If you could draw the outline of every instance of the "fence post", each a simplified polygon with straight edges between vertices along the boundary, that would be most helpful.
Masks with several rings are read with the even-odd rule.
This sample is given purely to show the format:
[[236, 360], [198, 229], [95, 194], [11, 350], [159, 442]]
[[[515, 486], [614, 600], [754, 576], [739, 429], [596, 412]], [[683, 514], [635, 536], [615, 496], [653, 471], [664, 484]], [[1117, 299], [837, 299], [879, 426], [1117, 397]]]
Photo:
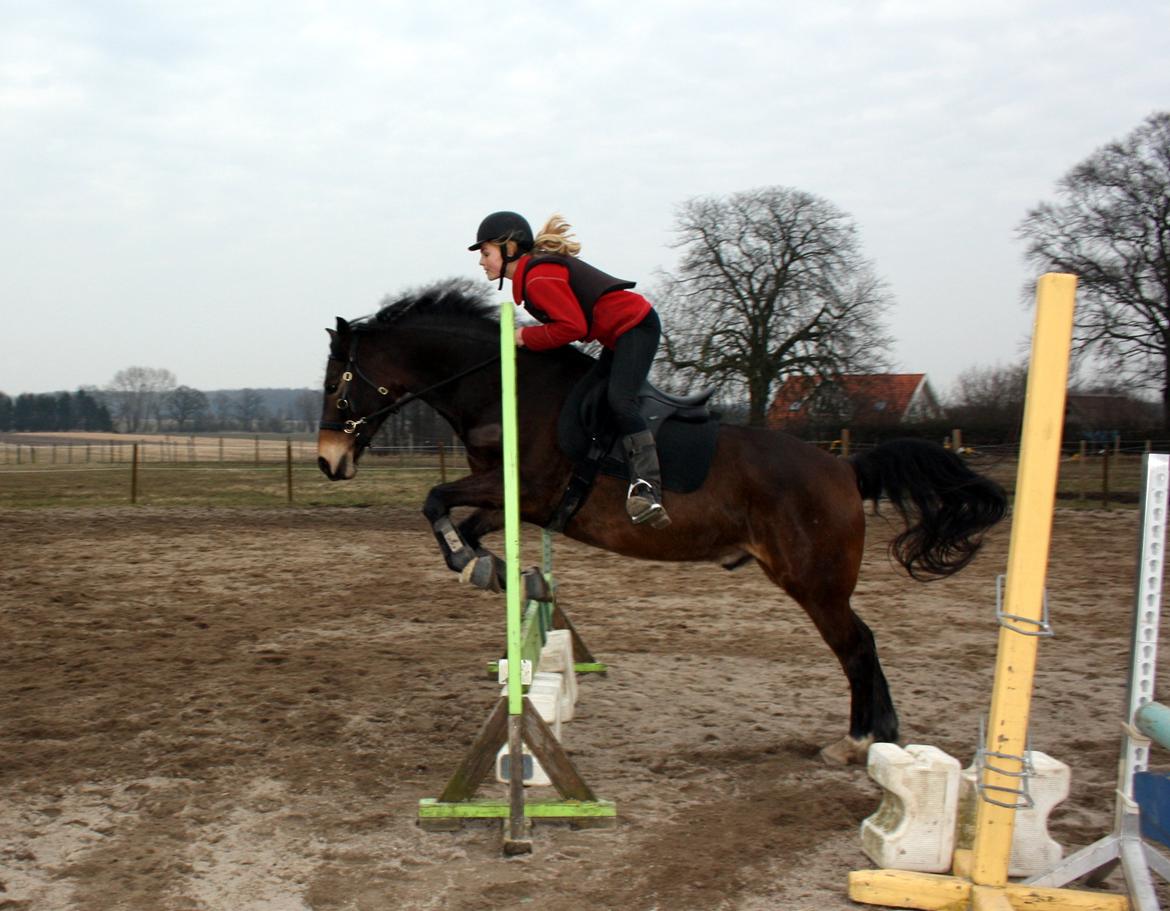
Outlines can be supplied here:
[[841, 453], [842, 457], [847, 457], [850, 455], [851, 443], [851, 434], [849, 428], [843, 428], [841, 432]]
[[963, 446], [962, 441], [962, 432], [960, 428], [956, 428], [952, 430], [952, 450], [956, 455], [961, 454]]
[[255, 435], [254, 440], [254, 464], [258, 466], [260, 463], [260, 444], [259, 437]]
[[439, 463], [440, 467], [441, 483], [447, 483], [447, 476], [445, 455], [445, 451], [443, 442], [439, 440], [438, 447]]
[[1107, 447], [1103, 450], [1102, 485], [1102, 496], [1103, 508], [1107, 510], [1110, 508], [1109, 497], [1109, 471], [1111, 450]]
[[132, 446], [131, 487], [131, 503], [135, 505], [137, 501], [138, 485], [139, 443], [134, 443]]
[[287, 503], [293, 504], [293, 471], [292, 444], [291, 439], [286, 441], [286, 468], [287, 490]]
[[1087, 443], [1083, 438], [1079, 444], [1079, 460], [1080, 462], [1079, 475], [1078, 505], [1084, 506], [1087, 502], [1087, 477], [1088, 473], [1087, 458]]

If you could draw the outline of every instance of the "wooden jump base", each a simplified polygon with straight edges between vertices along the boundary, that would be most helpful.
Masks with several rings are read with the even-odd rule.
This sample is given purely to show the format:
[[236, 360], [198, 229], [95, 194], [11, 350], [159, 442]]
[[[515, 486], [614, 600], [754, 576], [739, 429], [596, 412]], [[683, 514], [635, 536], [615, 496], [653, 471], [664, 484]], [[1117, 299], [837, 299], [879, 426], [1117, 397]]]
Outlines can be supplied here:
[[[465, 757], [439, 798], [419, 801], [419, 824], [434, 831], [456, 828], [468, 820], [503, 820], [505, 854], [531, 853], [530, 822], [535, 819], [568, 821], [580, 826], [608, 826], [616, 824], [616, 805], [598, 798], [578, 772], [553, 733], [524, 692], [523, 675], [526, 663], [534, 674], [547, 631], [557, 622], [573, 634], [575, 660], [605, 670], [586, 650], [578, 654], [575, 647], [580, 640], [567, 617], [551, 602], [524, 601], [521, 574], [517, 404], [513, 307], [507, 302], [500, 309], [500, 333], [504, 475], [505, 554], [507, 602], [507, 692], [495, 705]], [[560, 800], [527, 800], [523, 778], [523, 749], [526, 744], [560, 795]], [[507, 800], [475, 799], [475, 793], [493, 767], [498, 750], [507, 742], [509, 763], [509, 796]], [[545, 540], [546, 573], [552, 558], [547, 536]]]
[[1009, 883], [1007, 877], [1014, 823], [1025, 767], [1026, 737], [1038, 646], [1037, 633], [1045, 627], [1043, 597], [1059, 462], [1076, 284], [1076, 276], [1048, 273], [1039, 280], [1006, 585], [988, 727], [984, 746], [974, 846], [970, 854], [957, 854], [952, 876], [893, 870], [855, 871], [849, 875], [849, 896], [857, 902], [900, 908], [993, 911], [1027, 908], [1128, 910], [1130, 901], [1124, 896]]

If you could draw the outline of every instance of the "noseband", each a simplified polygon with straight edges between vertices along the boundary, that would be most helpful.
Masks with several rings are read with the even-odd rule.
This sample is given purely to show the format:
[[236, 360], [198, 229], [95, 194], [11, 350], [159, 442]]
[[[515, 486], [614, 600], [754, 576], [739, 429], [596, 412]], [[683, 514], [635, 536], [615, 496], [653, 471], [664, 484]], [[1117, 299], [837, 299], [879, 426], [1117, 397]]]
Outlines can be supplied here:
[[[395, 413], [404, 406], [434, 390], [459, 380], [486, 367], [500, 359], [500, 355], [496, 355], [463, 371], [416, 392], [407, 395], [367, 415], [343, 421], [321, 421], [318, 429], [344, 432], [348, 434], [358, 434], [358, 428], [373, 421]], [[391, 393], [388, 387], [378, 384], [363, 372], [357, 362], [358, 335], [352, 337], [348, 356], [342, 375], [342, 381], [337, 391], [337, 407], [339, 411], [348, 411], [351, 406], [348, 397], [350, 387], [356, 378], [377, 391], [380, 396], [387, 396]], [[341, 360], [331, 356], [330, 360]]]

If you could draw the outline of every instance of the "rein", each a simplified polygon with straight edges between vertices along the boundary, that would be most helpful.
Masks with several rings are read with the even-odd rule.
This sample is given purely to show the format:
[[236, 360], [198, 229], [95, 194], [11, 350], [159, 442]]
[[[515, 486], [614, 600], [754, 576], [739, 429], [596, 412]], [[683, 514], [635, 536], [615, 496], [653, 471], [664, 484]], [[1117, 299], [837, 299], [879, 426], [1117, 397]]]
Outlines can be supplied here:
[[[500, 355], [498, 354], [488, 359], [416, 392], [408, 394], [392, 403], [365, 416], [344, 421], [320, 421], [319, 429], [324, 430], [341, 431], [347, 434], [355, 434], [360, 426], [395, 413], [407, 404], [420, 398], [432, 391], [464, 378], [500, 360]], [[342, 384], [338, 392], [337, 408], [341, 411], [349, 410], [350, 404], [346, 396], [355, 376], [383, 396], [389, 395], [389, 389], [373, 381], [360, 368], [356, 360], [358, 339], [356, 334], [352, 340], [345, 369], [342, 375]], [[335, 361], [341, 358], [330, 358]]]

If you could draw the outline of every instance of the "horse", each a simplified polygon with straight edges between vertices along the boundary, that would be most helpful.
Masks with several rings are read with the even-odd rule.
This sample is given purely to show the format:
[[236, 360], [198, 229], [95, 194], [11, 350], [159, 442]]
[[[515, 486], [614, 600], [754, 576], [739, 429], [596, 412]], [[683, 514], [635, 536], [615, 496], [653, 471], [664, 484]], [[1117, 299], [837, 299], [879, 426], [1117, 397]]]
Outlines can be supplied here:
[[[694, 493], [664, 493], [672, 523], [664, 530], [632, 525], [624, 509], [627, 482], [603, 474], [562, 533], [577, 541], [630, 557], [666, 561], [714, 561], [731, 570], [753, 562], [805, 611], [841, 665], [850, 687], [849, 732], [820, 752], [831, 763], [864, 762], [872, 742], [897, 742], [898, 719], [871, 631], [849, 603], [858, 579], [866, 530], [864, 503], [886, 498], [900, 515], [904, 529], [890, 544], [891, 557], [920, 582], [951, 575], [966, 566], [979, 550], [984, 533], [1005, 516], [1007, 500], [1000, 486], [972, 471], [960, 457], [940, 445], [922, 440], [893, 440], [848, 457], [837, 456], [781, 431], [721, 424], [708, 477]], [[446, 282], [405, 294], [370, 316], [351, 323], [339, 317], [330, 335], [318, 445], [318, 466], [330, 480], [351, 479], [381, 422], [409, 401], [420, 399], [446, 419], [466, 448], [470, 475], [431, 488], [422, 507], [448, 568], [466, 574], [470, 565], [489, 554], [480, 543], [484, 536], [503, 527], [502, 411], [499, 369], [500, 326], [494, 306], [467, 282]], [[558, 446], [557, 427], [561, 407], [595, 359], [571, 346], [547, 352], [517, 349], [519, 493], [521, 521], [546, 525], [555, 511], [575, 467]], [[450, 510], [468, 506], [475, 510], [455, 526]]]

